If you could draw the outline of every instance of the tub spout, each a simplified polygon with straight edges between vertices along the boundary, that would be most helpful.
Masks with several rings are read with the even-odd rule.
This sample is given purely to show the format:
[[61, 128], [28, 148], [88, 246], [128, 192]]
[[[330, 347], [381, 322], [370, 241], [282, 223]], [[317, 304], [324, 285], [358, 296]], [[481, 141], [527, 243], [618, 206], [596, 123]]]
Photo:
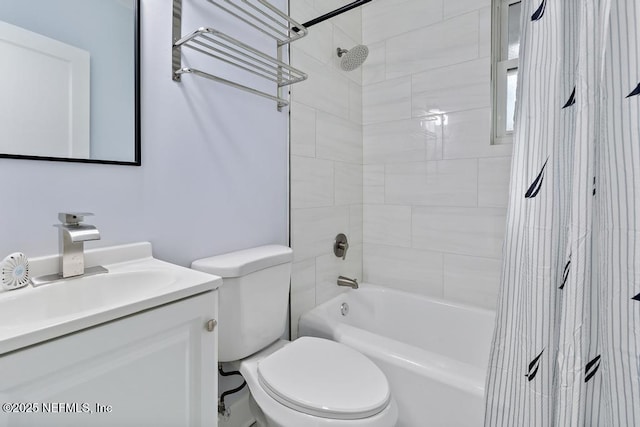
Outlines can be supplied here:
[[343, 276], [339, 276], [337, 280], [337, 285], [340, 286], [344, 286], [349, 287], [353, 289], [358, 289], [358, 284], [357, 279], [353, 279]]

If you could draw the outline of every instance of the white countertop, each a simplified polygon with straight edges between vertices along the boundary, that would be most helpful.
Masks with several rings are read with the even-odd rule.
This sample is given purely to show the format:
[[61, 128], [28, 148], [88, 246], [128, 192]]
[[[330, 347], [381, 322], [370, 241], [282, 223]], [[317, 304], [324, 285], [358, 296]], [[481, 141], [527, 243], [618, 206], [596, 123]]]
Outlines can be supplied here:
[[[145, 242], [86, 251], [85, 256], [86, 267], [101, 265], [109, 269], [108, 273], [92, 276], [76, 278], [44, 285], [35, 288], [30, 285], [24, 288], [0, 293], [0, 355], [9, 352], [155, 307], [216, 289], [223, 283], [220, 277], [204, 273], [158, 260], [152, 257], [151, 244]], [[58, 272], [58, 255], [29, 259], [31, 277]]]

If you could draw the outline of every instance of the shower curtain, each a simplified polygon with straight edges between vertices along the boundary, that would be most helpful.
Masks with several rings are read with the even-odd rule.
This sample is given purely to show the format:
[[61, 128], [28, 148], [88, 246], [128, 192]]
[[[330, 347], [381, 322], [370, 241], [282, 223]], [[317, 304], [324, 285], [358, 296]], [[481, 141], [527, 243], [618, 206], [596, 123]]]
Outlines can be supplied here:
[[640, 426], [640, 43], [640, 4], [639, 0], [524, 0], [514, 145], [506, 235], [497, 319], [486, 385], [485, 426]]

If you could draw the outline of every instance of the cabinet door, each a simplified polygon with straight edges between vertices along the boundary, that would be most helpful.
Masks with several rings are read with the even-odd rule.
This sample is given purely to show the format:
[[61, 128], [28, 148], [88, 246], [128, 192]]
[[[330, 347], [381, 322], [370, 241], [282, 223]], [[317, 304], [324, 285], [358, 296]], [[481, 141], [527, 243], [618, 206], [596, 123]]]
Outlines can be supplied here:
[[217, 327], [211, 332], [207, 330], [207, 322], [217, 316], [217, 292], [213, 291], [98, 326], [8, 354], [0, 358], [0, 403], [20, 402], [26, 405], [4, 406], [0, 416], [0, 426], [81, 426], [156, 427], [217, 426]]

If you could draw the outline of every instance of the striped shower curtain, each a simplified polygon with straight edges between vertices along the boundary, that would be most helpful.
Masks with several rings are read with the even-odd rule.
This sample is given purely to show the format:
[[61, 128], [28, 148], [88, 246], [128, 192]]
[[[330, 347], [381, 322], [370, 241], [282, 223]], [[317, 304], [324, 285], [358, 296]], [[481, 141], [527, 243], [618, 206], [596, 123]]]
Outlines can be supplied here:
[[524, 0], [513, 158], [498, 314], [486, 385], [485, 426], [640, 426], [640, 0]]

